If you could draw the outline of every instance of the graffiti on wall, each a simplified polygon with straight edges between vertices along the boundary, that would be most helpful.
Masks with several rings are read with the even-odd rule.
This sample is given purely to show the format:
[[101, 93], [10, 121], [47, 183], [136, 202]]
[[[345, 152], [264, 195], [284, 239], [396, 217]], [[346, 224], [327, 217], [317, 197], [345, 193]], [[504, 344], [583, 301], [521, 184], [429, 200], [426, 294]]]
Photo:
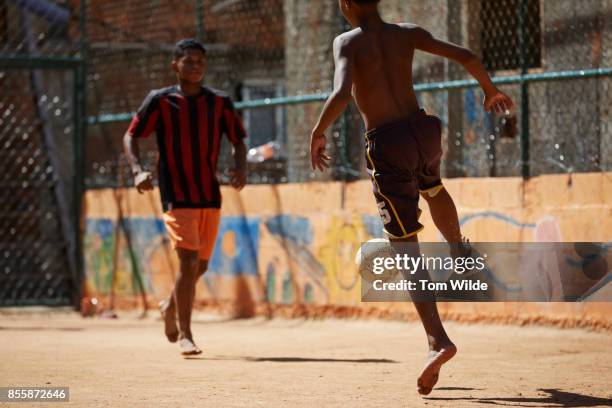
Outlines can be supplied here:
[[[259, 279], [267, 300], [271, 303], [289, 304], [298, 303], [341, 304], [357, 304], [360, 299], [360, 287], [355, 255], [362, 242], [383, 236], [382, 223], [377, 215], [363, 214], [321, 214], [316, 216], [282, 215], [263, 217], [250, 217], [230, 216], [222, 218], [216, 243], [204, 284], [209, 289], [199, 296], [231, 298], [231, 293], [221, 293], [228, 286], [218, 283], [242, 276]], [[170, 292], [178, 266], [176, 258], [167, 240], [162, 220], [151, 218], [129, 218], [127, 225], [130, 231], [133, 252], [136, 256], [138, 267], [147, 291], [157, 297], [164, 297]], [[110, 291], [115, 250], [116, 224], [112, 219], [88, 219], [85, 246], [88, 289], [95, 293], [106, 294]], [[484, 211], [460, 217], [460, 223], [463, 230], [478, 228], [517, 230], [524, 237], [524, 231], [530, 231], [531, 240], [538, 242], [558, 242], [563, 239], [556, 218], [548, 216], [533, 222], [523, 222], [510, 215], [497, 212]], [[121, 237], [115, 269], [115, 294], [135, 294], [134, 273], [125, 239]], [[550, 291], [551, 281], [557, 277], [551, 275], [539, 286]]]
[[[279, 304], [312, 303], [346, 305], [358, 304], [360, 297], [359, 275], [353, 258], [363, 241], [383, 237], [383, 228], [378, 215], [354, 213], [344, 211], [327, 214], [254, 216], [224, 216], [221, 221], [214, 251], [209, 263], [209, 271], [200, 284], [207, 289], [198, 293], [200, 299], [236, 297], [236, 292], [231, 291], [233, 281], [238, 277], [250, 279], [260, 286], [262, 295], [256, 298]], [[114, 290], [117, 295], [134, 295], [138, 291], [134, 274], [140, 274], [147, 293], [159, 298], [167, 296], [171, 291], [178, 266], [176, 257], [167, 238], [162, 220], [154, 217], [132, 217], [125, 221], [131, 237], [131, 250], [136, 260], [136, 271], [131, 261], [131, 255], [124, 236], [119, 234], [119, 244], [116, 249], [117, 229], [116, 220], [105, 218], [90, 218], [87, 222], [85, 245], [87, 287], [90, 293], [106, 294], [110, 292], [114, 274]], [[559, 242], [563, 240], [559, 224], [553, 216], [545, 216], [533, 221], [525, 221], [516, 215], [492, 211], [482, 211], [460, 216], [461, 228], [467, 236], [481, 238], [492, 232], [494, 237], [507, 241]], [[560, 271], [567, 266], [585, 269], [584, 287], [587, 291], [601, 276], [592, 272], [592, 266], [585, 266], [583, 259], [576, 255], [565, 260], [563, 266], [546, 268], [536, 286], [552, 297], [561, 278]], [[498, 279], [500, 287], [508, 291], [517, 289]], [[439, 232], [427, 236], [439, 241], [443, 240]]]

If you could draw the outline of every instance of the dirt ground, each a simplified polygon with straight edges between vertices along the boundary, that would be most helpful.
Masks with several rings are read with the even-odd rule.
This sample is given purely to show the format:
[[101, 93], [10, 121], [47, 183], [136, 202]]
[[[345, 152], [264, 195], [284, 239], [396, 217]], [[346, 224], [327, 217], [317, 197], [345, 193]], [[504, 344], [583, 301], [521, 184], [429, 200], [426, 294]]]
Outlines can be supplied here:
[[[294, 320], [272, 319], [228, 320], [218, 316], [200, 315], [195, 316], [194, 333], [205, 354], [186, 360], [178, 354], [176, 346], [166, 342], [160, 321], [154, 316], [140, 321], [134, 314], [122, 314], [118, 320], [86, 319], [65, 311], [31, 310], [27, 313], [0, 309], [0, 386], [70, 386], [70, 403], [59, 406], [100, 407], [180, 407], [285, 406], [316, 407], [352, 406], [369, 407], [464, 407], [493, 405], [527, 407], [612, 407], [612, 335], [581, 330], [561, 330], [551, 328], [448, 324], [447, 328], [459, 349], [458, 355], [443, 368], [437, 388], [426, 398], [416, 393], [416, 379], [425, 357], [426, 343], [421, 327], [416, 323], [352, 320]], [[39, 405], [54, 407], [58, 404]]]

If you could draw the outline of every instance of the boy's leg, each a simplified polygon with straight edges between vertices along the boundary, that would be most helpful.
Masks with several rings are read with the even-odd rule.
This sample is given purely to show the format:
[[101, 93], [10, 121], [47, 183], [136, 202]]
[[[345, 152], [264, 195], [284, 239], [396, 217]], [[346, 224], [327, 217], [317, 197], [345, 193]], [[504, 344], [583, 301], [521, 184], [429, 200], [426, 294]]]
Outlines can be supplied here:
[[202, 277], [206, 273], [208, 265], [208, 260], [202, 259], [200, 259], [199, 262], [198, 272], [198, 276], [196, 278], [196, 282], [197, 284], [197, 280]]
[[[178, 340], [179, 336], [179, 332], [176, 328], [176, 307], [174, 291], [173, 290], [168, 300], [165, 300], [160, 303], [160, 307], [166, 324], [166, 334], [170, 342], [174, 342]], [[199, 259], [198, 263], [197, 272], [194, 279], [193, 289], [191, 293], [191, 306], [188, 319], [191, 323], [191, 316], [195, 297], [197, 282], [203, 276], [207, 269], [208, 264], [208, 260]]]
[[201, 245], [199, 233], [200, 209], [174, 209], [164, 213], [164, 221], [168, 233], [179, 259], [179, 272], [176, 278], [173, 290], [168, 300], [161, 302], [160, 307], [164, 319], [166, 336], [170, 342], [178, 341], [183, 354], [197, 354], [201, 352], [193, 343], [190, 325], [191, 317], [191, 311], [196, 280], [199, 273], [199, 252]]
[[177, 253], [179, 257], [180, 265], [180, 271], [177, 277], [172, 295], [172, 297], [177, 312], [179, 324], [179, 339], [186, 339], [193, 341], [190, 325], [191, 321], [191, 313], [196, 280], [199, 273], [198, 266], [199, 268], [198, 252], [181, 248], [177, 248]]
[[435, 225], [449, 243], [460, 243], [462, 239], [456, 207], [452, 198], [445, 188], [443, 187], [434, 194], [429, 192], [422, 192], [421, 195], [427, 202], [430, 210], [431, 215]]
[[[188, 329], [186, 338], [193, 342], [193, 338], [190, 327], [192, 312], [195, 299], [197, 281], [203, 276], [207, 269], [209, 260], [213, 250], [220, 222], [220, 209], [197, 209], [198, 215], [197, 229], [198, 241], [200, 244], [200, 250], [195, 252], [195, 271], [191, 276], [192, 285], [188, 297], [188, 302], [189, 308], [185, 316]], [[177, 324], [172, 320], [176, 314], [176, 307], [177, 303], [174, 295], [167, 301], [165, 312], [166, 330], [167, 336], [170, 329]], [[194, 345], [194, 347], [198, 352], [202, 351]], [[183, 338], [181, 333], [176, 338]], [[179, 327], [181, 318], [179, 314]]]
[[[441, 366], [452, 358], [456, 354], [457, 349], [448, 336], [444, 328], [440, 318], [435, 300], [434, 294], [430, 292], [419, 293], [419, 300], [413, 302], [425, 330], [429, 347], [429, 352], [425, 366], [420, 375], [417, 382], [418, 390], [420, 394], [426, 395], [430, 393], [437, 382]], [[418, 245], [418, 240], [416, 236], [398, 239], [390, 238], [391, 243], [416, 243], [416, 245], [411, 245], [408, 256], [420, 257], [420, 251]], [[428, 271], [424, 269], [420, 269], [409, 278], [418, 282], [420, 280], [430, 280]], [[396, 246], [397, 252], [403, 252], [405, 248]]]
[[[390, 127], [371, 131], [366, 134], [366, 160], [368, 171], [372, 177], [373, 189], [382, 222], [393, 246], [399, 254], [403, 252], [412, 257], [421, 257], [416, 234], [424, 227], [418, 221], [419, 210], [418, 205], [420, 189], [424, 191], [440, 185], [439, 164], [441, 153], [440, 143], [441, 127], [439, 119], [422, 115], [408, 123], [402, 122]], [[426, 395], [430, 393], [437, 380], [440, 367], [456, 354], [456, 348], [446, 333], [439, 316], [433, 293], [428, 292], [413, 295], [413, 301], [425, 330], [430, 350], [426, 364], [417, 382], [419, 393]], [[430, 280], [427, 270], [421, 269], [404, 279], [415, 280]], [[434, 157], [430, 164], [431, 171], [422, 167], [424, 157]], [[414, 243], [414, 245], [398, 245], [401, 243]], [[382, 143], [375, 143], [380, 136]], [[406, 176], [417, 173], [418, 177]]]
[[420, 173], [418, 177], [421, 196], [427, 201], [434, 223], [451, 247], [451, 255], [455, 257], [464, 255], [467, 248], [463, 244], [463, 238], [461, 234], [457, 211], [452, 198], [442, 184], [440, 170], [442, 155], [441, 141], [442, 124], [439, 118], [432, 116], [427, 116], [427, 120], [421, 124], [420, 132], [416, 134], [422, 154]]
[[176, 309], [173, 295], [171, 292], [169, 299], [162, 300], [159, 304], [160, 311], [164, 321], [165, 329], [165, 334], [169, 342], [174, 343], [178, 340], [179, 334], [178, 329], [176, 323]]
[[[191, 300], [191, 310], [194, 310], [193, 309], [195, 298], [197, 283], [202, 276], [204, 275], [207, 270], [208, 262], [208, 260], [200, 259], [199, 258], [197, 272], [195, 277], [194, 282]], [[191, 311], [190, 313], [190, 319], [191, 317]]]
[[201, 210], [201, 216], [199, 228], [199, 232], [201, 247], [199, 252], [198, 271], [194, 284], [194, 290], [192, 298], [192, 308], [194, 303], [197, 283], [202, 276], [206, 273], [208, 266], [209, 260], [211, 256], [216, 242], [220, 221], [220, 209], [209, 208]]
[[[441, 184], [439, 189], [430, 191], [422, 191], [421, 196], [427, 201], [433, 221], [436, 226], [449, 244], [450, 248], [450, 255], [455, 258], [459, 257], [476, 256], [469, 240], [462, 236], [459, 223], [458, 214], [453, 199], [444, 187]], [[465, 278], [474, 274], [476, 270], [469, 270], [462, 276]], [[485, 279], [482, 275], [480, 276]]]

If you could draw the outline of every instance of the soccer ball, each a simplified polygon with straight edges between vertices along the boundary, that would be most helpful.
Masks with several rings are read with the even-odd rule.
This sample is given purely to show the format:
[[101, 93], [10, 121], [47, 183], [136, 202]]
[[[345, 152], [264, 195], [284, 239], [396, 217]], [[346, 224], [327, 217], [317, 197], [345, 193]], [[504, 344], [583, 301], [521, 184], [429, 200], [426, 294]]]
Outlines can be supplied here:
[[[355, 263], [362, 278], [368, 282], [372, 282], [376, 280], [381, 280], [385, 282], [389, 281], [397, 275], [397, 270], [394, 268], [386, 269], [382, 263], [381, 259], [390, 258], [395, 258], [395, 252], [388, 239], [378, 238], [374, 238], [362, 244], [355, 256]], [[375, 267], [384, 269], [383, 273], [375, 273]]]

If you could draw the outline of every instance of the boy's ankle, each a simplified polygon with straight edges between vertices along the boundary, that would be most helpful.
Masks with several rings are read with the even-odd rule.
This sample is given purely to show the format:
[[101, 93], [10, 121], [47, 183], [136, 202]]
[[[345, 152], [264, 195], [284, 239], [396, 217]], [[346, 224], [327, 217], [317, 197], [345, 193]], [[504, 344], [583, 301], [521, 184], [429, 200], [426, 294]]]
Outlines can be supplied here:
[[430, 340], [429, 345], [429, 350], [432, 351], [439, 351], [450, 346], [454, 346], [454, 344], [447, 336], [446, 338], [440, 339]]
[[472, 250], [471, 244], [467, 238], [462, 237], [462, 241], [455, 243], [450, 243], [450, 251], [451, 257], [455, 258], [462, 257], [467, 257], [471, 256]]

